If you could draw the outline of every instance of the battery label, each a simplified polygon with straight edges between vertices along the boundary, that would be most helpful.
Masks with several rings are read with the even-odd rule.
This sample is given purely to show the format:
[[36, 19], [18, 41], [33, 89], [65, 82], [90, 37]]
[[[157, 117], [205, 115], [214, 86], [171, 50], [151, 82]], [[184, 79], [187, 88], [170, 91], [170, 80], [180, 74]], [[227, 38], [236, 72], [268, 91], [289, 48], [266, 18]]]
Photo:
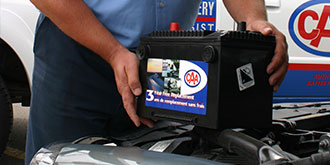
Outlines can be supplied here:
[[184, 112], [197, 114], [202, 115], [206, 115], [207, 94], [208, 72], [208, 63], [199, 61], [176, 60], [170, 59], [165, 59], [149, 58], [147, 65], [147, 82], [148, 86], [146, 92], [145, 104], [146, 106], [164, 109]]

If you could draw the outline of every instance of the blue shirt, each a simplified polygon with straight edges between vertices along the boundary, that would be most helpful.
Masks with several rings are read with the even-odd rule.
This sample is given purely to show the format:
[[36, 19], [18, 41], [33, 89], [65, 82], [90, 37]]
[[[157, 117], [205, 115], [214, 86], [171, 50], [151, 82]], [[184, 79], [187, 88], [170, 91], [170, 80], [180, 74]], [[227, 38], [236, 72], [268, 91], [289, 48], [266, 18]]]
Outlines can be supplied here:
[[199, 6], [201, 0], [84, 0], [86, 4], [90, 7], [96, 16], [114, 36], [121, 44], [128, 48], [132, 48], [137, 47], [140, 37], [149, 33], [155, 30], [169, 30], [170, 24], [172, 22], [176, 22], [180, 23], [180, 29], [191, 29], [196, 18]]

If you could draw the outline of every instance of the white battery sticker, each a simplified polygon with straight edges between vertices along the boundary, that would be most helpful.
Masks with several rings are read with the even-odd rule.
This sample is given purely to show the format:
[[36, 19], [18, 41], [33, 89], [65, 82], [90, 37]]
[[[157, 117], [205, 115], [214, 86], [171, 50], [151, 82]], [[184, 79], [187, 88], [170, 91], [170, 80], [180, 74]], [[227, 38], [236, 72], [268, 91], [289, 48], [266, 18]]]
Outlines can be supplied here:
[[255, 85], [255, 80], [254, 78], [252, 64], [250, 63], [245, 65], [244, 65], [236, 69], [237, 77], [238, 80], [239, 90], [242, 91]]
[[163, 152], [174, 142], [173, 138], [172, 140], [168, 140], [160, 141], [156, 143], [147, 150], [151, 151], [159, 152]]

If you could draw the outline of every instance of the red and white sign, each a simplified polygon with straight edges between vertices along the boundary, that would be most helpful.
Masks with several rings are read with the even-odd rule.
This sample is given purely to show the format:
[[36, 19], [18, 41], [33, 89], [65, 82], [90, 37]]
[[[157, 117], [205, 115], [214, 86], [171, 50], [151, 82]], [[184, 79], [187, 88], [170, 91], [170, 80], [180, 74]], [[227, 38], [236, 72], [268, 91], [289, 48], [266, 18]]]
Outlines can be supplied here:
[[300, 6], [295, 10], [290, 19], [289, 24], [289, 28], [290, 34], [295, 43], [300, 47], [306, 51], [316, 55], [326, 56], [330, 56], [330, 45], [329, 47], [330, 39], [330, 0], [316, 0], [312, 1], [309, 1]]

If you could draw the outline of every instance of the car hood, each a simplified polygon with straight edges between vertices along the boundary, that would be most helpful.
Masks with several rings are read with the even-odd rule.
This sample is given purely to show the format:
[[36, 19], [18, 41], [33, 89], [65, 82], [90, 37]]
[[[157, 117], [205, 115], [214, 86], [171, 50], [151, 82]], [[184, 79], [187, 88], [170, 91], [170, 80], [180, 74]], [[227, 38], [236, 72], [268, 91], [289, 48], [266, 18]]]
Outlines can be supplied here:
[[80, 164], [90, 164], [107, 165], [111, 164], [122, 165], [155, 165], [153, 164], [162, 165], [168, 164], [175, 165], [175, 164], [182, 165], [222, 165], [225, 163], [221, 163], [204, 159], [197, 158], [189, 156], [184, 156], [175, 154], [156, 152], [144, 150], [137, 147], [116, 147], [99, 145], [75, 144], [69, 144], [65, 145], [61, 145], [62, 147], [56, 149], [57, 151], [44, 148], [37, 153], [35, 157], [39, 162], [35, 164], [40, 164], [40, 162], [44, 162], [41, 164], [53, 164], [62, 165], [73, 164], [71, 165]]

